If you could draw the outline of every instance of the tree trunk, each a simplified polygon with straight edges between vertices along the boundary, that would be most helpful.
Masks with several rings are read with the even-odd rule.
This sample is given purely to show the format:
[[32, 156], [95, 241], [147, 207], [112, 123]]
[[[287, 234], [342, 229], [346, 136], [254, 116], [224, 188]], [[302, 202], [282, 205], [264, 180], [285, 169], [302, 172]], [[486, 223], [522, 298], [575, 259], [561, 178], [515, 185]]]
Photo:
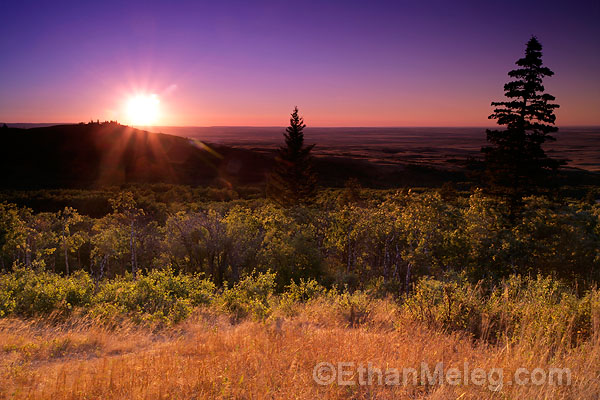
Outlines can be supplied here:
[[389, 243], [386, 237], [385, 244], [384, 256], [383, 267], [383, 273], [384, 281], [387, 282], [390, 280], [389, 271], [390, 262], [389, 247]]
[[27, 267], [31, 267], [31, 255], [30, 242], [29, 238], [26, 239], [25, 258], [25, 262]]
[[100, 266], [100, 271], [99, 280], [102, 280], [104, 276], [105, 271], [105, 267], [107, 262], [108, 255], [105, 255], [102, 260]]
[[405, 280], [405, 292], [408, 292], [411, 279], [411, 270], [412, 264], [409, 262], [407, 265], [406, 275]]
[[136, 277], [136, 270], [135, 259], [134, 238], [134, 224], [132, 220], [130, 227], [131, 227], [130, 242], [131, 261], [131, 265], [132, 273], [134, 280]]
[[65, 263], [66, 271], [66, 275], [69, 275], [70, 271], [69, 271], [68, 252], [67, 244], [66, 240], [65, 227], [63, 226], [62, 236], [63, 242], [64, 251]]
[[346, 272], [349, 273], [350, 271], [352, 255], [352, 243], [350, 238], [350, 234], [348, 232], [347, 239], [347, 267]]

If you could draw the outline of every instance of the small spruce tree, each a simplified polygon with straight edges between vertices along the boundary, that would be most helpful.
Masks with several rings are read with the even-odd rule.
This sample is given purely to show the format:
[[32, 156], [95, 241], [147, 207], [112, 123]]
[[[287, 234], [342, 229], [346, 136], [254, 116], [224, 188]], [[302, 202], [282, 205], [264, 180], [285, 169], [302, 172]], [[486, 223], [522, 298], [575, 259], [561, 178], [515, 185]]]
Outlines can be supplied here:
[[542, 83], [543, 78], [555, 74], [542, 64], [542, 46], [535, 36], [527, 42], [525, 56], [516, 62], [518, 68], [507, 73], [514, 80], [504, 85], [505, 95], [509, 100], [491, 103], [495, 108], [489, 119], [496, 119], [498, 124], [506, 127], [502, 130], [487, 130], [487, 141], [492, 145], [481, 149], [485, 155], [486, 173], [492, 193], [503, 196], [508, 200], [510, 213], [513, 218], [518, 212], [523, 196], [532, 193], [543, 185], [564, 161], [549, 158], [541, 147], [545, 142], [556, 140], [551, 134], [559, 129], [554, 125], [555, 119], [554, 111], [559, 105], [549, 103], [555, 100], [554, 96], [544, 93], [545, 89]]
[[306, 126], [302, 117], [299, 116], [297, 107], [295, 107], [290, 118], [290, 125], [284, 134], [285, 145], [280, 147], [273, 171], [269, 178], [267, 185], [267, 196], [281, 206], [288, 207], [300, 204], [306, 204], [313, 201], [316, 193], [317, 178], [313, 169], [311, 151], [315, 145], [304, 145], [304, 135], [303, 131]]

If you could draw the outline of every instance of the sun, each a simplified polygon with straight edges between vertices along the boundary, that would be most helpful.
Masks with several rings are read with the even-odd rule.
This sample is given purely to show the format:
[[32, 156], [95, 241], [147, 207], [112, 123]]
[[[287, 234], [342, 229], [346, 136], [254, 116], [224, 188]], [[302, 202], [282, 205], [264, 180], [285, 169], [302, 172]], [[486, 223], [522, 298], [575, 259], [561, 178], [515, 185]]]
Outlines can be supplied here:
[[160, 102], [158, 96], [155, 94], [141, 94], [131, 97], [127, 102], [126, 109], [129, 123], [132, 125], [143, 126], [149, 126], [153, 125], [158, 121], [159, 113], [159, 108]]

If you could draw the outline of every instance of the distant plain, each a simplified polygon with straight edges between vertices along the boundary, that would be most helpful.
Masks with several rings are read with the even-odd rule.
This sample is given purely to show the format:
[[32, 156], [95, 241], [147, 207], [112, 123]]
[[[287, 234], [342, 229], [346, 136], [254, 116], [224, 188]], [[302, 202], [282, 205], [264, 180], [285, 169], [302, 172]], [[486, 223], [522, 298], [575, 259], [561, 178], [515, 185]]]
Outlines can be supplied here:
[[[485, 128], [470, 127], [466, 128], [428, 128], [424, 127], [412, 128], [405, 127], [397, 128], [348, 127], [316, 128], [307, 127], [305, 131], [306, 143], [315, 143], [314, 154], [318, 156], [346, 157], [366, 160], [378, 164], [421, 164], [446, 168], [454, 168], [457, 161], [481, 157], [480, 148], [486, 144]], [[152, 131], [187, 137], [209, 143], [216, 143], [260, 151], [270, 152], [283, 143], [282, 134], [285, 128], [279, 127], [165, 127], [148, 128]], [[600, 172], [600, 127], [563, 127], [555, 135], [558, 140], [545, 146], [549, 156], [568, 159], [567, 167], [584, 169], [590, 171]]]

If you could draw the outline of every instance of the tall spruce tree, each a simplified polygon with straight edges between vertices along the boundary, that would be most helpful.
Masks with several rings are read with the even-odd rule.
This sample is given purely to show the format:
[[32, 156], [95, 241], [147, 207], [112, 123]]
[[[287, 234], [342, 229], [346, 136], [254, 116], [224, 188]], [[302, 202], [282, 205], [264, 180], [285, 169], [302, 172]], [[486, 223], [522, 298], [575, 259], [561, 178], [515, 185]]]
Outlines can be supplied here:
[[313, 169], [311, 151], [315, 145], [304, 146], [304, 135], [303, 131], [306, 126], [302, 117], [299, 116], [297, 107], [295, 107], [290, 118], [290, 125], [284, 134], [285, 145], [280, 147], [274, 168], [267, 185], [267, 194], [270, 199], [282, 206], [287, 207], [300, 204], [306, 204], [313, 201], [316, 193], [317, 178]]
[[518, 212], [523, 196], [534, 192], [542, 186], [563, 161], [549, 158], [541, 146], [546, 142], [556, 140], [551, 134], [559, 129], [554, 125], [555, 119], [554, 110], [560, 105], [548, 103], [555, 100], [554, 96], [544, 93], [543, 78], [555, 74], [542, 64], [542, 46], [534, 35], [527, 43], [525, 56], [515, 62], [518, 67], [507, 74], [514, 80], [504, 85], [505, 95], [509, 100], [491, 103], [495, 108], [489, 119], [496, 119], [498, 124], [507, 127], [502, 130], [487, 130], [487, 141], [492, 145], [481, 149], [485, 156], [486, 172], [492, 193], [505, 197], [509, 202], [510, 215], [514, 217]]

